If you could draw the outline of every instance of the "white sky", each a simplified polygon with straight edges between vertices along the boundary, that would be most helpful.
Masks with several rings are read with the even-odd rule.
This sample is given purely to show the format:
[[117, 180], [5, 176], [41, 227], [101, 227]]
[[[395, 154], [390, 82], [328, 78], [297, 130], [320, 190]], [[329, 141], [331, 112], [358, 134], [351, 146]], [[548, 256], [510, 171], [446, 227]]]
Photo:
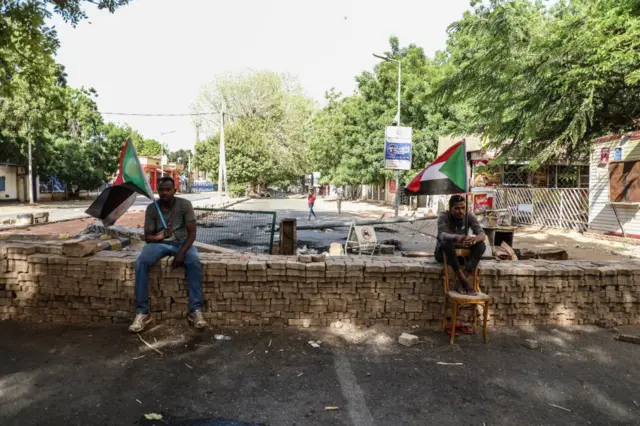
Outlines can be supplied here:
[[[149, 113], [188, 113], [202, 86], [220, 74], [248, 69], [287, 72], [297, 76], [308, 95], [322, 104], [325, 91], [333, 87], [347, 95], [355, 89], [355, 76], [365, 70], [371, 70], [378, 61], [371, 55], [389, 50], [388, 40], [391, 35], [399, 36], [401, 47], [413, 43], [423, 47], [429, 56], [445, 46], [447, 25], [460, 18], [469, 5], [469, 0], [315, 0], [133, 0], [131, 4], [118, 10], [113, 15], [88, 7], [89, 18], [74, 29], [57, 18], [53, 19], [61, 42], [57, 61], [65, 65], [70, 85], [93, 87], [99, 92], [98, 105], [102, 112]], [[145, 136], [166, 142], [172, 150], [194, 147], [195, 131], [190, 117], [118, 117], [105, 115], [105, 120], [129, 124]], [[160, 136], [169, 130], [176, 133]]]

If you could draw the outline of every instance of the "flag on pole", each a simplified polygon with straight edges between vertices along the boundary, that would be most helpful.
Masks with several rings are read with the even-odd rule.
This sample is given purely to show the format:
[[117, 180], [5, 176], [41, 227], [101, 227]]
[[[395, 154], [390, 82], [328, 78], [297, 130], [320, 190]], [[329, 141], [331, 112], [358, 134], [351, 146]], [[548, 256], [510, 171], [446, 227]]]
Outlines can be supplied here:
[[464, 193], [468, 192], [468, 188], [466, 164], [466, 150], [464, 141], [460, 141], [453, 145], [418, 174], [407, 186], [406, 190], [414, 194], [427, 195], [453, 194]]
[[86, 211], [86, 213], [101, 220], [105, 226], [111, 226], [122, 216], [135, 201], [137, 194], [140, 194], [152, 200], [154, 199], [152, 190], [142, 168], [134, 146], [132, 141], [126, 140], [121, 152], [119, 164], [118, 175], [112, 186], [103, 190], [96, 200], [92, 203]]

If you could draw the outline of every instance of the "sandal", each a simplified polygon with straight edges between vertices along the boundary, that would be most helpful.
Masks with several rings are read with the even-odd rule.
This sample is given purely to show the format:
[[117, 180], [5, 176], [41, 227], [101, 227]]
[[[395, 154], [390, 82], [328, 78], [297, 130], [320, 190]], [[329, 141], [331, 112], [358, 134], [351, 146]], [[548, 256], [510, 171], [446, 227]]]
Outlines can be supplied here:
[[461, 332], [465, 334], [474, 334], [473, 328], [468, 326], [463, 326], [461, 323], [459, 327], [457, 323], [456, 326], [456, 330]]
[[[447, 335], [451, 336], [451, 328], [446, 328], [445, 332], [446, 332]], [[456, 337], [460, 336], [460, 335], [457, 330], [457, 328], [455, 334]]]

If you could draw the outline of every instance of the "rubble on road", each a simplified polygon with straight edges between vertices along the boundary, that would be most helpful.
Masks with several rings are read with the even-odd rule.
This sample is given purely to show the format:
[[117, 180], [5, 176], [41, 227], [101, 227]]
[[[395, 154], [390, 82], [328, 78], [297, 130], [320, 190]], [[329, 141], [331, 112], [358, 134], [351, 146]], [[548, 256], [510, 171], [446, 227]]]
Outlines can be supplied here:
[[418, 343], [419, 339], [418, 336], [406, 333], [402, 333], [400, 337], [398, 339], [398, 343], [404, 346], [410, 347]]

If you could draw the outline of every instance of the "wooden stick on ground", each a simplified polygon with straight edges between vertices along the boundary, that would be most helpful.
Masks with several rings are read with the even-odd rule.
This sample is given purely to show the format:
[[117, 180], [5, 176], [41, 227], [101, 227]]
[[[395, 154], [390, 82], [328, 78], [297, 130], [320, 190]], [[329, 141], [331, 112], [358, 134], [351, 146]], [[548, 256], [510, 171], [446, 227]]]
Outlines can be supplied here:
[[151, 345], [140, 336], [140, 334], [137, 334], [137, 335], [142, 342], [151, 349], [158, 353], [158, 354], [162, 356], [163, 354], [163, 352], [162, 352], [156, 348]]
[[549, 405], [556, 408], [564, 410], [568, 412], [572, 412], [573, 411], [569, 409], [561, 406], [549, 403], [546, 403]]

